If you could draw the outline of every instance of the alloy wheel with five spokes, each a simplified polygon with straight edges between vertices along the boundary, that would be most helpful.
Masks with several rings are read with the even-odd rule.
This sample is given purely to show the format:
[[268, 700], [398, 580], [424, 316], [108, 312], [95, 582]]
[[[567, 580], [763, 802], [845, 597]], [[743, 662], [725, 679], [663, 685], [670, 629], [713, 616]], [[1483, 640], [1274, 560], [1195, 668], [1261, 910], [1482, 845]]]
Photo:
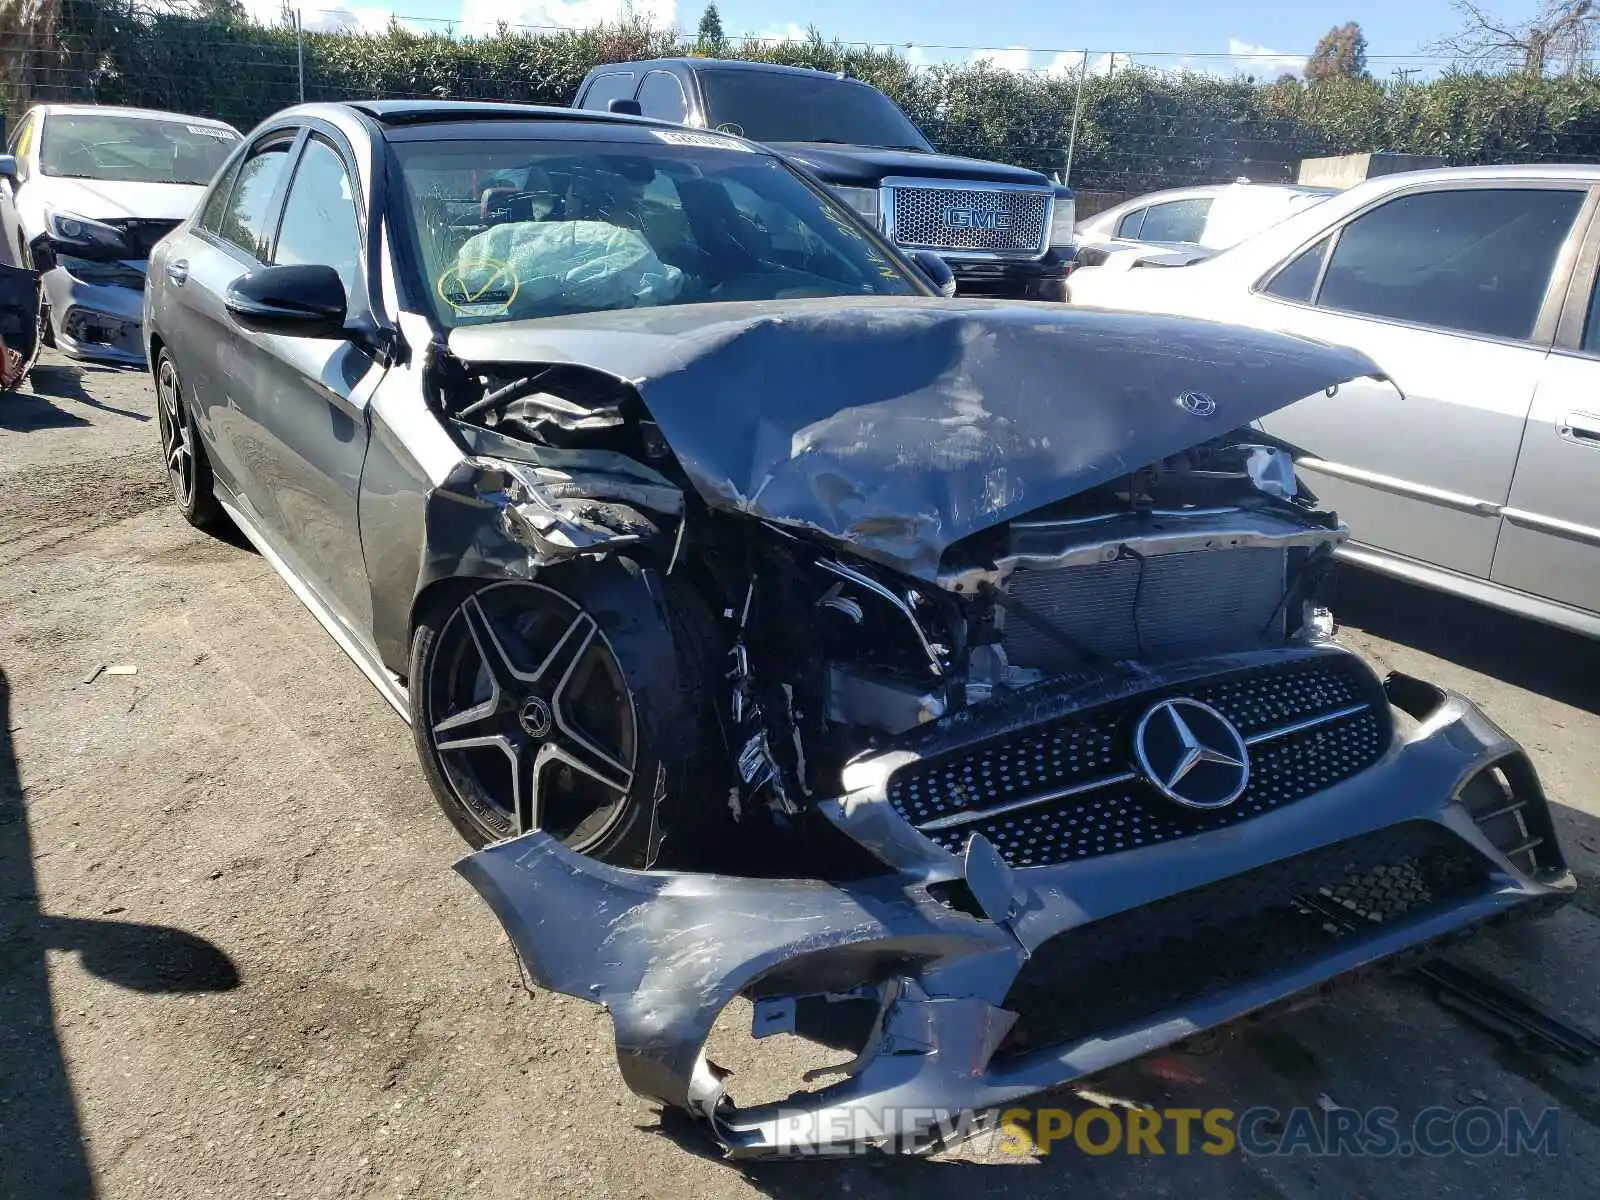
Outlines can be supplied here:
[[638, 754], [636, 715], [621, 665], [593, 617], [566, 595], [539, 584], [505, 580], [468, 594], [440, 628], [428, 679], [413, 682], [427, 688], [427, 740], [446, 783], [490, 840], [542, 828], [580, 852], [600, 844], [622, 819], [633, 791]]
[[157, 372], [158, 425], [165, 465], [178, 502], [187, 511], [194, 506], [196, 482], [196, 460], [193, 428], [182, 396], [176, 369], [170, 357], [164, 356], [159, 361]]

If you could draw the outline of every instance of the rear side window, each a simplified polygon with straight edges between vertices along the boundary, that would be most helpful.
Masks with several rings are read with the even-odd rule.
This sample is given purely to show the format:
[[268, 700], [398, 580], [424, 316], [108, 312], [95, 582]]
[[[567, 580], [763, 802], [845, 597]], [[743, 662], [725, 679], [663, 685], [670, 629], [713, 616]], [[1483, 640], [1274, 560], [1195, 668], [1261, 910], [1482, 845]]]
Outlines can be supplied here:
[[1268, 294], [1284, 299], [1307, 303], [1311, 301], [1324, 256], [1330, 239], [1325, 237], [1292, 259], [1274, 275], [1262, 290]]
[[688, 119], [688, 102], [682, 86], [674, 75], [660, 71], [648, 73], [639, 89], [638, 99], [644, 116], [681, 124]]
[[582, 104], [582, 108], [606, 111], [611, 99], [632, 98], [635, 85], [635, 75], [631, 72], [612, 72], [597, 76], [585, 94]]
[[260, 261], [265, 261], [270, 247], [270, 232], [267, 222], [288, 162], [289, 144], [281, 143], [262, 150], [245, 160], [238, 172], [227, 201], [217, 214], [216, 234]]
[[1581, 191], [1509, 188], [1448, 190], [1400, 197], [1356, 219], [1343, 229], [1334, 248], [1317, 300], [1318, 306], [1436, 326], [1469, 333], [1517, 339], [1530, 338], [1557, 256], [1584, 198]]
[[1148, 210], [1141, 208], [1127, 214], [1118, 221], [1114, 237], [1132, 239], [1140, 237], [1140, 230]]
[[1193, 198], [1153, 205], [1149, 208], [1138, 236], [1141, 240], [1157, 242], [1188, 242], [1199, 243], [1212, 202], [1209, 198]]

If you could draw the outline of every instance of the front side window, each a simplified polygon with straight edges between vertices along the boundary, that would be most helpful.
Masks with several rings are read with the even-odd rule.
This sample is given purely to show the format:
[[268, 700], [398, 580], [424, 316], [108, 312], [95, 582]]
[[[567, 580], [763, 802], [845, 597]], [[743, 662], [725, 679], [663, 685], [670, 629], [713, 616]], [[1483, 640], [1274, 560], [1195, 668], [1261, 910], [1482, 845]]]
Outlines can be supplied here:
[[339, 155], [329, 144], [313, 137], [307, 142], [289, 188], [272, 261], [284, 265], [317, 264], [331, 266], [338, 271], [347, 295], [352, 295], [360, 275], [361, 241], [355, 194], [349, 176]]
[[1341, 231], [1316, 300], [1318, 306], [1435, 326], [1470, 333], [1518, 339], [1531, 337], [1555, 261], [1582, 202], [1584, 193], [1578, 190], [1509, 188], [1447, 190], [1403, 196], [1355, 219]]
[[209, 182], [239, 141], [238, 134], [229, 128], [174, 121], [113, 115], [52, 113], [45, 125], [40, 148], [40, 169], [43, 175], [94, 180], [152, 183], [201, 184]]
[[643, 116], [681, 124], [688, 118], [688, 102], [681, 85], [676, 77], [666, 72], [657, 71], [647, 74], [639, 90], [638, 99]]
[[237, 174], [227, 200], [218, 213], [215, 233], [259, 261], [266, 261], [271, 236], [267, 221], [288, 161], [289, 144], [284, 143], [265, 148], [244, 161]]
[[394, 149], [402, 180], [403, 221], [422, 277], [419, 288], [443, 326], [635, 307], [808, 297], [921, 294], [922, 288], [833, 201], [808, 185], [778, 159], [713, 135], [663, 130], [648, 142], [400, 142]]
[[1207, 215], [1212, 203], [1209, 198], [1192, 198], [1153, 205], [1149, 208], [1138, 236], [1140, 240], [1154, 242], [1179, 242], [1198, 243], [1205, 228]]
[[920, 132], [887, 96], [868, 85], [817, 72], [791, 73], [727, 68], [698, 71], [708, 125], [761, 142], [832, 142], [927, 152], [931, 148]]
[[1600, 278], [1597, 279], [1591, 294], [1582, 342], [1582, 350], [1592, 354], [1600, 354]]

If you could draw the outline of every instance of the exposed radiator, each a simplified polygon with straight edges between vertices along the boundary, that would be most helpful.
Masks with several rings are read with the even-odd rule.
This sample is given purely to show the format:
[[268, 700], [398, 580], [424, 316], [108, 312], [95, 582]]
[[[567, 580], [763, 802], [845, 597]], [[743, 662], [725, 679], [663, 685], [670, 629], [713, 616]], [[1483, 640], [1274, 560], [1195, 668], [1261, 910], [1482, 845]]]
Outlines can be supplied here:
[[[1045, 619], [1073, 642], [1112, 660], [1159, 660], [1222, 652], [1249, 646], [1283, 634], [1284, 613], [1274, 614], [1286, 587], [1287, 552], [1279, 547], [1187, 552], [1138, 558], [1128, 554], [1106, 563], [1045, 570], [1018, 569], [1009, 578], [1008, 596], [1031, 613]], [[1082, 662], [1072, 651], [1013, 611], [1005, 613], [1003, 647], [1012, 666], [1041, 670], [1048, 675], [1072, 670]]]

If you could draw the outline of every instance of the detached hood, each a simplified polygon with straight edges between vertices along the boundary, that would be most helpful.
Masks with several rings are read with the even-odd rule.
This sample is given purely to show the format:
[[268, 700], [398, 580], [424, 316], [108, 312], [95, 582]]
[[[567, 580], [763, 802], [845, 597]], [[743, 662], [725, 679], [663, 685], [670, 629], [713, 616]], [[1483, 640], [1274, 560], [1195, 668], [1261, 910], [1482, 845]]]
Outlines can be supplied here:
[[906, 176], [1010, 183], [1048, 187], [1051, 182], [1043, 175], [1029, 169], [969, 158], [880, 147], [803, 142], [766, 143], [779, 152], [803, 164], [829, 182], [847, 185], [860, 183], [875, 186], [883, 177]]
[[1078, 493], [1245, 424], [1303, 397], [1380, 370], [1363, 354], [1290, 336], [1190, 319], [999, 301], [875, 297], [646, 308], [455, 329], [448, 340], [452, 352], [467, 363], [580, 364], [631, 382], [706, 503], [818, 533], [906, 573], [932, 579], [944, 549], [965, 536]]
[[29, 183], [38, 190], [43, 203], [78, 216], [100, 221], [128, 219], [181, 220], [190, 215], [204, 190], [204, 185], [72, 179], [40, 175]]

